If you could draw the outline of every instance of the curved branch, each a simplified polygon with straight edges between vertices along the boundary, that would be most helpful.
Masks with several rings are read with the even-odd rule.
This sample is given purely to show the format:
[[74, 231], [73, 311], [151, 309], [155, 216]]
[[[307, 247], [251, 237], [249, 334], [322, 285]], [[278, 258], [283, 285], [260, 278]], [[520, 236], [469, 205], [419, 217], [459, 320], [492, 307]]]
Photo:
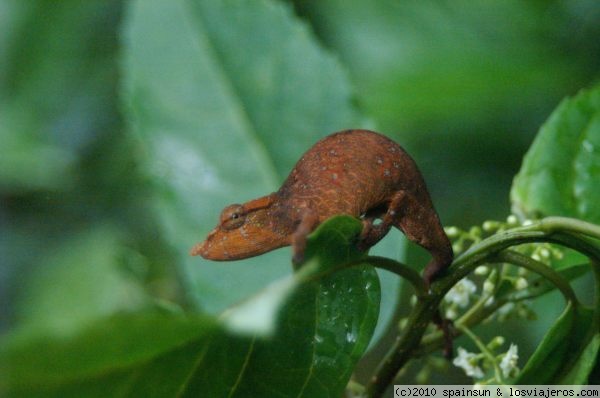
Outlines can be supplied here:
[[424, 281], [418, 273], [403, 263], [383, 257], [375, 256], [366, 256], [359, 259], [334, 266], [320, 272], [315, 273], [313, 269], [307, 269], [308, 266], [303, 267], [297, 272], [297, 276], [303, 280], [315, 280], [347, 268], [364, 265], [370, 265], [376, 268], [384, 269], [394, 273], [407, 280], [414, 287], [417, 297], [422, 297], [427, 294]]
[[[368, 397], [380, 397], [399, 371], [408, 361], [419, 345], [427, 325], [431, 320], [445, 294], [459, 281], [471, 272], [479, 265], [492, 259], [509, 247], [526, 243], [539, 242], [557, 243], [579, 251], [590, 257], [595, 272], [600, 275], [600, 270], [596, 269], [600, 263], [600, 248], [584, 237], [587, 236], [600, 239], [600, 227], [583, 221], [561, 217], [550, 217], [529, 225], [502, 232], [492, 236], [474, 245], [456, 259], [444, 276], [433, 282], [429, 293], [418, 301], [409, 318], [406, 327], [375, 372], [366, 389]], [[573, 301], [577, 298], [568, 284], [560, 276], [556, 278], [553, 270], [546, 272], [542, 270], [540, 274], [551, 278], [550, 280], [558, 286], [568, 300]], [[526, 262], [532, 268], [539, 268], [534, 264]]]
[[577, 302], [578, 301], [575, 293], [568, 282], [549, 266], [533, 259], [530, 257], [511, 250], [505, 250], [496, 256], [495, 261], [500, 262], [507, 262], [530, 270], [538, 274], [552, 282], [561, 292], [567, 301]]
[[423, 278], [414, 270], [406, 265], [394, 260], [388, 258], [377, 256], [368, 256], [362, 261], [373, 265], [377, 268], [385, 269], [398, 275], [409, 281], [415, 290], [418, 298], [425, 296], [427, 292]]

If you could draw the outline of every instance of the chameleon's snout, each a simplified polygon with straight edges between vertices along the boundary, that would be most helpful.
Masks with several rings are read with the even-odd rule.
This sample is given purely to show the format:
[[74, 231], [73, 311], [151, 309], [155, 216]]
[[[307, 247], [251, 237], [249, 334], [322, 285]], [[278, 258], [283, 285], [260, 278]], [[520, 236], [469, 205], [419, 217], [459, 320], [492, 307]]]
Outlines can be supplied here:
[[205, 246], [205, 242], [201, 242], [193, 246], [190, 252], [190, 255], [193, 256], [197, 256], [199, 255], [203, 257], [206, 251]]
[[277, 234], [267, 228], [250, 223], [247, 223], [235, 229], [228, 229], [218, 226], [210, 233], [204, 241], [195, 245], [191, 250], [190, 254], [194, 256], [199, 255], [206, 259], [216, 261], [226, 261], [242, 259], [258, 255], [285, 245], [289, 245], [289, 241], [286, 235]]
[[239, 259], [248, 257], [247, 239], [240, 238], [238, 230], [230, 231], [217, 227], [211, 231], [203, 242], [197, 244], [191, 249], [190, 253], [193, 257], [199, 255], [205, 259], [216, 261], [226, 261]]
[[[199, 243], [195, 244], [190, 251], [190, 255], [195, 256], [201, 256], [208, 260], [219, 260], [214, 257], [214, 250], [211, 250], [214, 236], [216, 233], [215, 229], [208, 234], [208, 235], [204, 241]], [[213, 253], [213, 255], [210, 254]]]

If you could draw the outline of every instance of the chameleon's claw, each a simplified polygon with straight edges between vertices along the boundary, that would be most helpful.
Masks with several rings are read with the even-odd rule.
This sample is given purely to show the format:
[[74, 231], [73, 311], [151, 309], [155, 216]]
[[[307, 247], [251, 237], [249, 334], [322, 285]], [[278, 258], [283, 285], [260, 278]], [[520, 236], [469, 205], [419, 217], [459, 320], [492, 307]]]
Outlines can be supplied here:
[[294, 253], [292, 257], [292, 262], [295, 267], [301, 265], [303, 262], [304, 264], [305, 257], [303, 252], [301, 253]]

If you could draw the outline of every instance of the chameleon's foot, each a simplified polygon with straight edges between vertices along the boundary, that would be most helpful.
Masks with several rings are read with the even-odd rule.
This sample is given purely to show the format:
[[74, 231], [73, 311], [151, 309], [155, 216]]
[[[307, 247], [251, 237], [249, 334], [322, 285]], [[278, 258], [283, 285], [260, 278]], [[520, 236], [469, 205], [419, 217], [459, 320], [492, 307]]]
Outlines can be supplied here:
[[294, 268], [296, 268], [303, 263], [305, 259], [304, 252], [300, 252], [302, 253], [294, 253], [292, 256], [292, 262], [294, 266]]
[[446, 270], [452, 262], [452, 257], [450, 255], [447, 259], [441, 260], [435, 257], [427, 264], [425, 268], [423, 274], [423, 278], [428, 291], [431, 283], [443, 275]]
[[292, 248], [292, 265], [294, 270], [298, 270], [305, 260], [306, 238], [305, 236], [297, 236], [293, 243]]
[[364, 252], [368, 250], [371, 246], [372, 245], [368, 245], [367, 242], [359, 237], [356, 240], [355, 246], [359, 251]]
[[301, 220], [292, 236], [292, 248], [293, 252], [292, 261], [295, 269], [305, 261], [305, 251], [307, 243], [307, 237], [309, 233], [311, 233], [318, 223], [318, 218], [317, 213], [306, 207], [303, 211]]

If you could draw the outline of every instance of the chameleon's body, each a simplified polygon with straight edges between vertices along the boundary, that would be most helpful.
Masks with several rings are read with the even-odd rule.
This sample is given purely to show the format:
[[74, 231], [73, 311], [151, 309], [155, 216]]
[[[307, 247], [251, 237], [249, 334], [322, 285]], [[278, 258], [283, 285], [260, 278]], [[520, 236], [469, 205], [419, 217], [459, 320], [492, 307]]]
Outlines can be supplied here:
[[[271, 194], [240, 205], [231, 205], [223, 210], [219, 224], [208, 236], [206, 240], [192, 248], [192, 254], [213, 260], [232, 260], [250, 257], [287, 245], [293, 245], [294, 261], [302, 260], [307, 235], [320, 223], [334, 215], [345, 214], [362, 218], [364, 226], [358, 245], [365, 250], [375, 244], [394, 226], [402, 230], [407, 237], [429, 251], [433, 258], [424, 271], [427, 283], [453, 261], [452, 247], [444, 232], [432, 203], [422, 176], [413, 160], [398, 144], [380, 134], [364, 130], [352, 130], [332, 134], [319, 141], [303, 155], [279, 190]], [[373, 222], [380, 218], [380, 223]]]

